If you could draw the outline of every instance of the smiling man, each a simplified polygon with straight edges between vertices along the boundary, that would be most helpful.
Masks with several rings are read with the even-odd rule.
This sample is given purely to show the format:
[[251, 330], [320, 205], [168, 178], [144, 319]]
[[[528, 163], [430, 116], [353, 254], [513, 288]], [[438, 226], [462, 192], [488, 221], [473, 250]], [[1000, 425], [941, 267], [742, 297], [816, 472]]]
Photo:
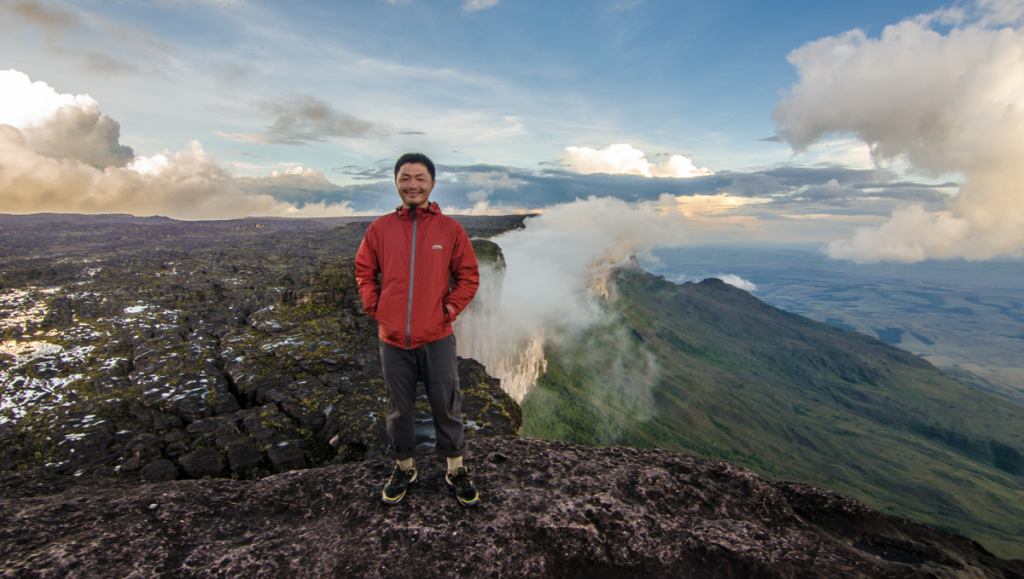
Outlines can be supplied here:
[[371, 223], [356, 256], [356, 278], [365, 310], [379, 325], [380, 350], [387, 400], [388, 454], [398, 462], [382, 493], [383, 503], [395, 504], [405, 496], [408, 486], [418, 479], [413, 459], [415, 449], [414, 408], [417, 381], [424, 382], [433, 417], [437, 452], [448, 459], [446, 479], [462, 506], [475, 506], [480, 498], [462, 461], [466, 448], [461, 411], [461, 394], [457, 370], [456, 341], [452, 326], [456, 316], [472, 301], [479, 284], [478, 262], [465, 230], [457, 221], [442, 214], [438, 205], [428, 200], [436, 182], [434, 163], [422, 153], [406, 153], [395, 164], [395, 182], [403, 206]]

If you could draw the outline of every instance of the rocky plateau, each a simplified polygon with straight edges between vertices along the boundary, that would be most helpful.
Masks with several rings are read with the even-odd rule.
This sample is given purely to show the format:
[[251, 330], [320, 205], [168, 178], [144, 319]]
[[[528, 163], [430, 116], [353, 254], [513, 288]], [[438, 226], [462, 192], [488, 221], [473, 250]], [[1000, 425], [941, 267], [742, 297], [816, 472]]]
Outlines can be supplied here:
[[[1000, 559], [969, 539], [876, 511], [837, 493], [794, 482], [772, 482], [730, 463], [665, 451], [614, 446], [599, 448], [518, 437], [522, 409], [474, 359], [459, 360], [470, 467], [484, 500], [476, 509], [460, 508], [443, 479], [442, 461], [432, 453], [432, 427], [424, 401], [418, 421], [420, 480], [401, 504], [386, 508], [378, 497], [394, 463], [384, 457], [384, 403], [374, 324], [361, 310], [350, 262], [367, 224], [359, 220], [247, 220], [189, 223], [160, 218], [42, 215], [0, 217], [0, 575], [6, 577], [635, 577], [1024, 577], [1024, 561]], [[500, 265], [500, 248], [482, 238], [523, 224], [521, 217], [464, 219], [481, 258]]]

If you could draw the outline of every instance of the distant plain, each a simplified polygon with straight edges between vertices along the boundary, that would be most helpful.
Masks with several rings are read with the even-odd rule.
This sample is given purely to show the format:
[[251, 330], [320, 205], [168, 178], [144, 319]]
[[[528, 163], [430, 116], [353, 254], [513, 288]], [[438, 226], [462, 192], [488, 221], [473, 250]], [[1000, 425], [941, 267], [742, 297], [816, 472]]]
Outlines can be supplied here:
[[920, 355], [950, 375], [977, 388], [999, 394], [1024, 404], [1024, 260], [1007, 257], [988, 261], [932, 260], [914, 264], [860, 264], [829, 259], [814, 245], [743, 246], [705, 245], [654, 251], [655, 260], [643, 260], [644, 268], [677, 283], [734, 275], [757, 286], [750, 293], [775, 307], [844, 329], [855, 330]]

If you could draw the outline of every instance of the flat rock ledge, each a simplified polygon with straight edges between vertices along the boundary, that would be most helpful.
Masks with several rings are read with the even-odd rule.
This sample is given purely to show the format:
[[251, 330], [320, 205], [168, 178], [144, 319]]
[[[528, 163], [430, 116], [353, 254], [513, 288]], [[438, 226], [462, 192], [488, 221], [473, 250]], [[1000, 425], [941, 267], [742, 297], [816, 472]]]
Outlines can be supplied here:
[[281, 474], [258, 480], [205, 479], [147, 483], [134, 479], [76, 478], [31, 471], [0, 474], [0, 576], [13, 577], [569, 577], [1024, 577], [1024, 560], [1000, 560], [973, 541], [869, 509], [848, 497], [796, 483], [775, 483], [728, 463], [662, 451], [618, 447], [596, 448], [504, 436], [473, 441], [467, 460], [483, 499], [476, 509], [458, 506], [443, 478], [443, 460], [430, 453], [417, 457], [419, 480], [402, 503], [388, 508], [380, 503], [380, 490], [394, 463], [382, 458]]

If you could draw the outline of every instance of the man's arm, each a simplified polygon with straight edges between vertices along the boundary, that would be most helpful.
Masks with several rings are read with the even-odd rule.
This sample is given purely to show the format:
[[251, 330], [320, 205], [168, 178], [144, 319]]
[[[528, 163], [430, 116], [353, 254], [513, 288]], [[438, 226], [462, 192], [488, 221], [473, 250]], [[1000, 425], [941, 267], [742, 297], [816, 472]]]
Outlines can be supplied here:
[[358, 288], [366, 313], [374, 319], [381, 290], [378, 278], [380, 271], [377, 249], [372, 227], [366, 232], [358, 250], [355, 262], [355, 269]]
[[453, 287], [443, 302], [446, 321], [452, 322], [468, 305], [476, 294], [479, 284], [479, 271], [476, 256], [465, 230], [459, 225], [454, 249], [449, 265], [449, 269], [453, 283]]

